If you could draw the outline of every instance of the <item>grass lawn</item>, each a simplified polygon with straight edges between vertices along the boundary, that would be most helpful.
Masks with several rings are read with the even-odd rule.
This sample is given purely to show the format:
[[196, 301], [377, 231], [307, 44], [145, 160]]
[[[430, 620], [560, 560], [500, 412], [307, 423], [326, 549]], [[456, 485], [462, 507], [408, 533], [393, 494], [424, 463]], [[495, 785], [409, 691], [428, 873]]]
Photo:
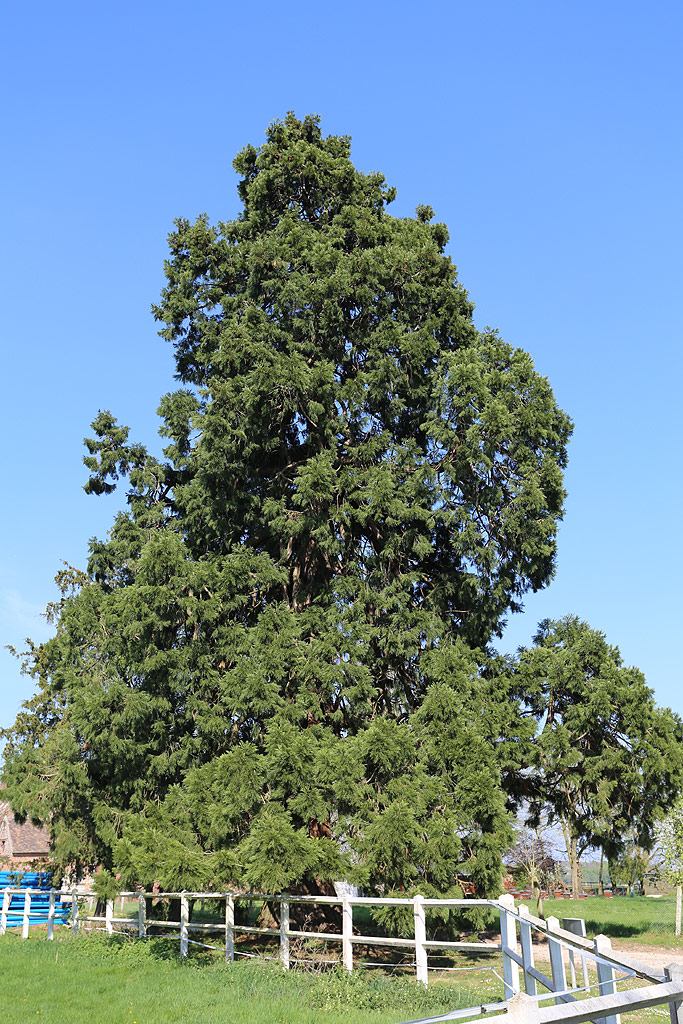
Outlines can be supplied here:
[[177, 943], [153, 939], [141, 942], [94, 936], [72, 939], [66, 936], [49, 944], [42, 933], [23, 941], [12, 933], [0, 938], [1, 1018], [3, 1024], [25, 1024], [30, 1021], [52, 1024], [243, 1024], [321, 1024], [385, 1024], [502, 998], [502, 984], [488, 971], [458, 975], [458, 982], [438, 982], [423, 990], [408, 978], [390, 977], [360, 970], [350, 976], [340, 973], [313, 974], [301, 971], [283, 972], [277, 963], [246, 961], [228, 965], [209, 954], [196, 954], [181, 963]]
[[[179, 957], [178, 941], [151, 938], [143, 942], [94, 934], [74, 940], [66, 930], [48, 944], [43, 930], [36, 930], [25, 942], [14, 932], [0, 938], [1, 1018], [4, 1024], [21, 1024], [37, 1020], [47, 1024], [281, 1024], [373, 1024], [385, 1024], [502, 999], [502, 984], [488, 968], [501, 969], [497, 955], [477, 960], [462, 957], [458, 962], [474, 969], [442, 976], [431, 970], [429, 989], [417, 987], [411, 970], [389, 975], [360, 968], [350, 976], [338, 970], [318, 974], [295, 969], [286, 974], [277, 963], [242, 960], [227, 966], [219, 954], [194, 951], [185, 963]], [[554, 900], [545, 902], [545, 916], [585, 917], [588, 935], [602, 932], [623, 943], [683, 948], [683, 940], [673, 940], [674, 898], [619, 897], [609, 900], [598, 897], [580, 901]], [[628, 1015], [623, 1024], [665, 1024], [669, 1015], [666, 1006]]]
[[[544, 900], [544, 916], [556, 916], [561, 921], [563, 917], [580, 917], [585, 919], [588, 937], [601, 933], [615, 939], [656, 946], [683, 947], [683, 939], [674, 937], [675, 909], [675, 896], [664, 896], [658, 898], [620, 896], [609, 899], [593, 897], [583, 900], [556, 899]], [[535, 912], [535, 903], [530, 903], [530, 909]]]

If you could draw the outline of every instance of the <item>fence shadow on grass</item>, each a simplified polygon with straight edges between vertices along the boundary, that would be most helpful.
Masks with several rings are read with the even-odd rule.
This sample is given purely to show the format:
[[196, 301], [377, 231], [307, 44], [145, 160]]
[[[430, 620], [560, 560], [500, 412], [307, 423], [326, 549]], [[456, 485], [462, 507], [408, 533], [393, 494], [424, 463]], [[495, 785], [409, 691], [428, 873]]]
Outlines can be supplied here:
[[594, 934], [601, 933], [613, 938], [635, 938], [652, 930], [653, 926], [650, 924], [629, 924], [622, 922], [611, 922], [604, 920], [592, 920], [586, 917], [586, 927], [588, 932]]

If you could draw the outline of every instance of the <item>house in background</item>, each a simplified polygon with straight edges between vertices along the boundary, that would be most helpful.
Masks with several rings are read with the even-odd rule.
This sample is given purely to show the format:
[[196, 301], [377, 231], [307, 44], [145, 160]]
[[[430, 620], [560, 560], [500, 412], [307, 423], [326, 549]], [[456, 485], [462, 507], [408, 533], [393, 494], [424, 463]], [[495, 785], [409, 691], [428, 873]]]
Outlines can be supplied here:
[[0, 801], [0, 870], [31, 870], [37, 862], [44, 861], [49, 857], [50, 843], [48, 829], [36, 826], [27, 821], [24, 825], [16, 823], [10, 804], [6, 801]]

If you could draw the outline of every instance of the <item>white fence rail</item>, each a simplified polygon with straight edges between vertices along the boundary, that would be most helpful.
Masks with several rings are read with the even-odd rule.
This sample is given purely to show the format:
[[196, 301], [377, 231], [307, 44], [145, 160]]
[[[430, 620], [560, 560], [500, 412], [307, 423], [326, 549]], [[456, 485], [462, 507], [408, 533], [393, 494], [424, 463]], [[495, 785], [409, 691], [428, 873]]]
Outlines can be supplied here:
[[[544, 920], [534, 917], [525, 905], [515, 908], [514, 897], [504, 894], [498, 900], [371, 897], [340, 897], [201, 892], [121, 892], [116, 899], [137, 901], [137, 912], [127, 917], [115, 917], [115, 899], [106, 900], [104, 917], [93, 913], [97, 900], [96, 894], [51, 890], [46, 924], [48, 940], [54, 937], [56, 900], [71, 901], [71, 929], [75, 937], [82, 930], [100, 929], [111, 935], [119, 931], [141, 939], [162, 933], [178, 937], [182, 957], [188, 956], [190, 944], [222, 950], [228, 963], [237, 957], [258, 955], [239, 948], [236, 940], [239, 935], [275, 939], [283, 969], [306, 958], [292, 957], [290, 940], [312, 940], [341, 945], [340, 961], [349, 973], [359, 961], [354, 958], [354, 947], [383, 947], [412, 952], [415, 958], [403, 966], [414, 966], [418, 983], [428, 984], [430, 952], [497, 953], [502, 956], [504, 1001], [456, 1010], [436, 1017], [422, 1018], [418, 1024], [473, 1018], [486, 1013], [504, 1013], [512, 1024], [573, 1024], [591, 1020], [599, 1024], [620, 1024], [620, 1014], [668, 1003], [672, 1024], [683, 1024], [683, 966], [671, 963], [662, 974], [628, 955], [613, 952], [609, 938], [603, 935], [587, 939], [582, 919], [567, 919], [563, 928], [554, 916]], [[471, 909], [477, 907], [492, 909], [500, 916], [500, 942], [428, 940], [426, 913], [431, 909]], [[412, 909], [413, 938], [354, 933], [354, 907], [402, 907]], [[31, 925], [31, 900], [40, 890], [4, 889], [0, 914], [0, 936], [10, 927], [21, 927], [23, 938], [28, 936]], [[291, 927], [291, 907], [305, 905], [339, 907], [342, 932], [316, 931]], [[238, 903], [279, 903], [279, 928], [236, 922], [235, 908]], [[147, 900], [179, 900], [180, 912], [178, 921], [148, 919]], [[218, 902], [221, 908], [219, 921], [191, 921], [190, 901]], [[535, 960], [534, 933], [547, 945], [550, 974], [540, 970]], [[11, 923], [7, 921], [12, 895], [23, 894], [23, 911], [19, 925], [15, 909]], [[617, 983], [635, 978], [650, 984], [644, 987], [617, 992]], [[202, 940], [221, 933], [221, 947]], [[590, 984], [589, 968], [593, 969], [598, 980]], [[577, 963], [582, 967], [577, 985]]]
[[[179, 892], [122, 892], [106, 902], [104, 916], [92, 913], [97, 901], [96, 894], [54, 890], [50, 894], [52, 909], [56, 898], [71, 900], [71, 926], [75, 936], [80, 930], [101, 929], [110, 934], [123, 931], [144, 938], [161, 931], [179, 933], [181, 955], [187, 956], [191, 933], [224, 932], [225, 960], [232, 961], [240, 952], [235, 946], [235, 938], [239, 935], [279, 938], [279, 958], [286, 969], [290, 966], [290, 939], [315, 940], [341, 944], [341, 961], [350, 972], [354, 965], [353, 945], [387, 947], [414, 951], [417, 979], [426, 984], [428, 979], [428, 956], [430, 950], [473, 952], [501, 952], [501, 943], [487, 942], [434, 941], [426, 939], [426, 908], [489, 908], [497, 905], [486, 899], [428, 899], [418, 896], [408, 899], [385, 897], [344, 897], [277, 895], [250, 893]], [[391, 906], [411, 908], [414, 924], [414, 938], [353, 934], [353, 908], [363, 906]], [[342, 933], [290, 928], [290, 906], [307, 904], [318, 906], [335, 906], [341, 909]], [[278, 928], [235, 923], [235, 907], [238, 902], [279, 903], [280, 923]], [[190, 900], [222, 901], [222, 922], [191, 921], [189, 911]], [[178, 921], [147, 918], [147, 900], [179, 900], [180, 914]], [[27, 935], [31, 898], [39, 890], [6, 888], [0, 920], [0, 935], [8, 928], [4, 905], [8, 906], [12, 895], [24, 894], [24, 925], [23, 934]], [[118, 900], [137, 900], [138, 907], [136, 916], [115, 917], [115, 905]], [[53, 938], [53, 929], [48, 922], [48, 938]]]

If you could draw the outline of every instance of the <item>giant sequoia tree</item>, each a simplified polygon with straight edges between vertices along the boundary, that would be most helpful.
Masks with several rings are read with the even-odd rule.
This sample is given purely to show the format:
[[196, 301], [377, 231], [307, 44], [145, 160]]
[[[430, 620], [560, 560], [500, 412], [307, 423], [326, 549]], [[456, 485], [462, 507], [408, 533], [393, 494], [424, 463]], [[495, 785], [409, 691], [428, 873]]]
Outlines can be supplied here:
[[56, 636], [28, 657], [40, 687], [8, 737], [5, 776], [16, 809], [38, 819], [52, 818], [57, 859], [102, 862], [139, 881], [162, 880], [165, 885], [239, 882], [267, 888], [319, 885], [343, 873], [369, 887], [450, 889], [466, 874], [481, 892], [496, 887], [509, 828], [501, 781], [518, 767], [520, 741], [529, 735], [487, 646], [526, 591], [542, 588], [552, 576], [570, 423], [527, 354], [474, 327], [471, 304], [445, 251], [448, 231], [422, 206], [414, 219], [387, 215], [394, 193], [379, 174], [362, 175], [350, 162], [348, 138], [322, 137], [316, 117], [273, 123], [263, 147], [243, 149], [235, 161], [243, 210], [234, 222], [178, 221], [170, 239], [166, 286], [155, 314], [175, 352], [180, 390], [163, 397], [159, 411], [167, 445], [162, 462], [151, 457], [108, 412], [97, 416], [88, 446], [89, 492], [109, 492], [119, 477], [128, 479], [127, 502], [106, 541], [93, 541], [87, 574], [63, 572]]

